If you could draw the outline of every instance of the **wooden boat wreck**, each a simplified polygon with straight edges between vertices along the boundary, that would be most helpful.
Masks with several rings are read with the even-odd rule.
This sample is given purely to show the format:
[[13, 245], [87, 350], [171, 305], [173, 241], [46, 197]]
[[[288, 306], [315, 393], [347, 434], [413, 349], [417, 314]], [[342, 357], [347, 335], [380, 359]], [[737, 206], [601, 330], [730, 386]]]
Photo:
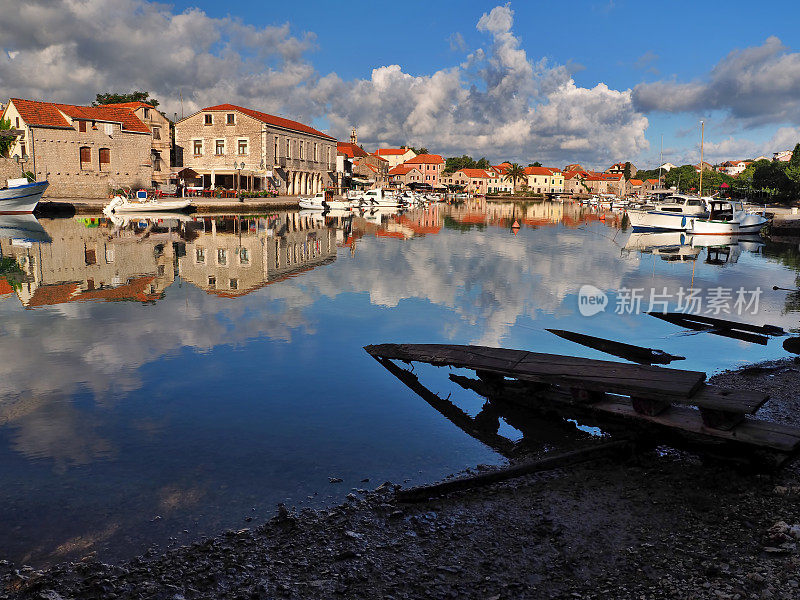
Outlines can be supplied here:
[[489, 404], [503, 408], [514, 407], [560, 419], [578, 420], [583, 424], [598, 427], [613, 437], [630, 440], [638, 447], [671, 446], [695, 451], [704, 455], [770, 469], [780, 466], [800, 448], [800, 428], [758, 419], [753, 416], [768, 399], [768, 394], [751, 390], [727, 389], [708, 384], [703, 372], [615, 362], [492, 347], [431, 344], [382, 344], [364, 347], [370, 355], [464, 430], [506, 455], [511, 449], [498, 437], [495, 428], [485, 426], [485, 410], [474, 419], [421, 386], [415, 374], [395, 364], [416, 362], [474, 370], [476, 378], [451, 373], [450, 380], [487, 398]]

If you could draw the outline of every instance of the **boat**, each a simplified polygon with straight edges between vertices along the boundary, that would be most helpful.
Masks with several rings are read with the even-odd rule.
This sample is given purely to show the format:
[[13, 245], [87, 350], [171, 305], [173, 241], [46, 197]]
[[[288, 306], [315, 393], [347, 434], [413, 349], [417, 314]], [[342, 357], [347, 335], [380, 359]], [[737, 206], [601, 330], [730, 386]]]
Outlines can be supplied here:
[[107, 214], [114, 213], [154, 213], [178, 211], [184, 210], [191, 206], [192, 200], [188, 198], [182, 198], [174, 200], [161, 200], [153, 198], [148, 198], [146, 190], [138, 190], [135, 199], [126, 198], [122, 196], [116, 196], [104, 207], [103, 212]]
[[724, 200], [712, 200], [709, 214], [707, 218], [698, 218], [693, 220], [690, 232], [697, 235], [733, 235], [758, 233], [768, 222], [767, 217], [745, 210], [742, 201]]
[[688, 231], [692, 229], [695, 219], [708, 216], [707, 200], [704, 198], [675, 194], [656, 204], [652, 210], [628, 210], [627, 214], [631, 225], [635, 230], [659, 230]]
[[382, 188], [377, 188], [366, 191], [359, 196], [359, 201], [362, 208], [371, 208], [375, 207], [382, 208], [393, 208], [402, 206], [402, 202], [398, 197]]
[[39, 181], [31, 183], [27, 178], [13, 178], [7, 180], [7, 186], [0, 189], [0, 213], [10, 213], [15, 214], [32, 213], [49, 185], [48, 181]]
[[331, 192], [320, 192], [311, 197], [305, 198], [301, 197], [297, 200], [301, 209], [322, 211], [329, 210], [348, 210], [352, 208], [352, 201], [348, 199], [336, 199]]

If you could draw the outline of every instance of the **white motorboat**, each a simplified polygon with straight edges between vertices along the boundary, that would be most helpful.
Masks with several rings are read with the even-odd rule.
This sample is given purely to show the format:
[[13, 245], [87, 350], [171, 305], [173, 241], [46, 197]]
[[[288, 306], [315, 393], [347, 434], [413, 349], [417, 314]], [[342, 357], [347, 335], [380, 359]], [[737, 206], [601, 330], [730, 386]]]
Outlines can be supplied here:
[[636, 230], [659, 230], [688, 231], [692, 229], [695, 219], [704, 217], [708, 215], [706, 202], [704, 198], [686, 196], [682, 195], [674, 195], [667, 198], [662, 202], [656, 204], [652, 210], [628, 210], [627, 214], [632, 227]]
[[15, 214], [32, 213], [49, 185], [49, 181], [41, 181], [30, 183], [27, 178], [7, 179], [7, 186], [0, 189], [0, 213], [10, 213]]
[[346, 199], [336, 199], [331, 193], [319, 192], [312, 197], [306, 198], [299, 198], [298, 202], [301, 209], [322, 211], [329, 210], [348, 210], [352, 208], [353, 201]]
[[695, 249], [691, 244], [691, 236], [679, 231], [661, 232], [633, 232], [624, 247], [625, 251], [637, 250], [642, 253], [646, 253], [658, 256], [663, 260], [671, 262], [676, 261], [687, 261], [696, 259], [700, 251], [699, 247]]
[[402, 206], [402, 201], [395, 195], [382, 188], [376, 188], [367, 191], [360, 195], [359, 201], [362, 208], [370, 208], [374, 207], [381, 208], [393, 208]]
[[160, 200], [153, 198], [148, 198], [145, 190], [139, 190], [135, 199], [126, 198], [121, 196], [116, 196], [104, 207], [103, 212], [107, 214], [116, 213], [154, 213], [180, 211], [184, 210], [191, 206], [192, 200], [187, 198], [182, 198], [174, 200]]
[[757, 233], [769, 222], [766, 217], [745, 210], [742, 201], [724, 200], [712, 200], [710, 212], [707, 218], [698, 218], [693, 220], [693, 224], [690, 230], [694, 235], [733, 235]]

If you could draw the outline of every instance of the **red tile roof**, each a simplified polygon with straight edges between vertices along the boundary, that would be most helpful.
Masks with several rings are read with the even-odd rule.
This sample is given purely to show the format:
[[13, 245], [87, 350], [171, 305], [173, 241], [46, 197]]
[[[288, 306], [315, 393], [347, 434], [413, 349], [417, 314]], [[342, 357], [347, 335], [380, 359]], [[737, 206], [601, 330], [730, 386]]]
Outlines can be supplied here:
[[422, 154], [408, 160], [403, 164], [444, 164], [444, 160], [441, 155], [431, 154]]
[[410, 149], [404, 149], [382, 148], [378, 148], [375, 154], [380, 156], [381, 155], [402, 155], [408, 152]]
[[474, 178], [490, 178], [495, 176], [483, 169], [471, 168], [465, 168], [458, 171], [464, 173], [467, 177]]
[[643, 182], [642, 180], [634, 179], [630, 179], [629, 182], [632, 185], [636, 186], [640, 186], [644, 183]]
[[389, 170], [388, 173], [390, 175], [404, 175], [417, 167], [413, 167], [415, 166], [405, 164], [401, 164]]
[[78, 289], [78, 283], [63, 283], [65, 284], [47, 285], [37, 287], [29, 301], [27, 307], [33, 307], [59, 304], [69, 302], [73, 295]]
[[343, 154], [350, 158], [359, 157], [365, 157], [369, 154], [356, 144], [348, 142], [337, 142], [337, 150]]
[[658, 184], [659, 180], [657, 179], [647, 179], [646, 181], [652, 184]]
[[83, 291], [76, 296], [71, 300], [84, 301], [88, 300], [111, 301], [134, 301], [145, 302], [160, 299], [159, 293], [150, 294], [145, 292], [146, 288], [156, 278], [152, 276], [143, 276], [130, 279], [126, 284], [114, 287]]
[[65, 119], [64, 114], [74, 119], [113, 122], [121, 123], [123, 130], [150, 134], [150, 130], [133, 112], [130, 108], [111, 106], [88, 107], [72, 105], [34, 101], [16, 98], [12, 98], [9, 103], [13, 103], [27, 125], [44, 127], [73, 128], [70, 122]]
[[525, 175], [553, 175], [552, 171], [548, 168], [544, 167], [528, 167], [524, 169]]
[[315, 135], [321, 136], [333, 140], [335, 138], [309, 126], [292, 120], [264, 113], [250, 109], [227, 103], [204, 108], [199, 112], [218, 111], [238, 111], [267, 124]]

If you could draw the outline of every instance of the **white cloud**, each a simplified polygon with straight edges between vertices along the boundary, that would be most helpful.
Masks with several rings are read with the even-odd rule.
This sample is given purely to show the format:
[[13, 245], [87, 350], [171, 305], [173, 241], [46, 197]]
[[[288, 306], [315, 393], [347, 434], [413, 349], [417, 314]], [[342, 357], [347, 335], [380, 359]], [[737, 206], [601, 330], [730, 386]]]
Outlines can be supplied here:
[[727, 112], [732, 119], [746, 126], [780, 123], [800, 124], [800, 53], [788, 51], [777, 37], [771, 36], [761, 45], [731, 52], [711, 69], [702, 80], [687, 82], [673, 80], [642, 84], [635, 87], [633, 97], [636, 108], [645, 112], [660, 111], [676, 113], [721, 110]]
[[[294, 35], [289, 25], [256, 27], [231, 17], [213, 18], [197, 8], [175, 13], [172, 7], [143, 0], [32, 0], [7, 5], [0, 27], [0, 45], [10, 59], [0, 60], [0, 85], [8, 95], [82, 103], [91, 101], [96, 92], [145, 89], [161, 100], [165, 113], [180, 112], [179, 94], [183, 95], [184, 114], [207, 104], [233, 102], [307, 121], [326, 117], [332, 134], [346, 139], [352, 125], [358, 126], [360, 139], [368, 145], [410, 143], [423, 145], [445, 154], [467, 153], [520, 160], [604, 162], [638, 154], [649, 147], [644, 135], [648, 120], [634, 109], [631, 90], [614, 90], [601, 83], [587, 89], [576, 85], [567, 67], [529, 58], [513, 30], [514, 14], [509, 5], [500, 5], [478, 18], [477, 27], [491, 45], [473, 50], [460, 64], [442, 67], [430, 74], [410, 75], [399, 65], [377, 65], [368, 78], [345, 81], [335, 73], [319, 74], [305, 56], [315, 46], [314, 34]], [[454, 50], [465, 52], [464, 36], [454, 32], [449, 41]]]

